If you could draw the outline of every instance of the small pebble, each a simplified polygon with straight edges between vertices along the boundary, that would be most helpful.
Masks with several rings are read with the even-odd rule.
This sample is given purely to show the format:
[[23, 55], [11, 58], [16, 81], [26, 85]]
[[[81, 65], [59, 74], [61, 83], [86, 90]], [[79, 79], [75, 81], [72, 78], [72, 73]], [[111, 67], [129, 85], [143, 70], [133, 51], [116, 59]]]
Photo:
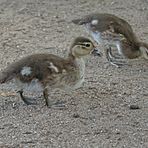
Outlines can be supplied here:
[[137, 105], [131, 105], [128, 107], [132, 110], [140, 109], [141, 108]]
[[79, 118], [81, 116], [79, 114], [75, 113], [71, 116], [74, 118]]

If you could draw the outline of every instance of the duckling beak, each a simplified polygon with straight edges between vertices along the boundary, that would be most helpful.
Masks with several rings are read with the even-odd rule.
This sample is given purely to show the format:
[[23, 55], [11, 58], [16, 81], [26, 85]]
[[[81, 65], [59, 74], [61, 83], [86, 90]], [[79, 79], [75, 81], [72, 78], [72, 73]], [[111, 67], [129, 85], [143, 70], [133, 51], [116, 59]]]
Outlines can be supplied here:
[[102, 57], [102, 53], [100, 51], [97, 47], [94, 47], [94, 50], [90, 53], [93, 54], [95, 56], [97, 56]]

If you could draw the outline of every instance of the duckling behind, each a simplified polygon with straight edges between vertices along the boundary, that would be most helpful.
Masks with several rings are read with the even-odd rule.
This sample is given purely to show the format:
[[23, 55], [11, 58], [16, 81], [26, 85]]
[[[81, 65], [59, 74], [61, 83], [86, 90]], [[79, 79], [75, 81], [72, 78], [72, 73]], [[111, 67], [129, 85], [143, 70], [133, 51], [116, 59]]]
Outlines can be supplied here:
[[98, 44], [102, 44], [104, 46], [105, 50], [105, 54], [108, 60], [111, 64], [117, 66], [118, 68], [121, 64], [122, 65], [126, 63], [122, 61], [116, 61], [120, 59], [118, 59], [110, 53], [112, 47], [116, 47], [117, 51], [118, 51], [119, 55], [123, 56], [128, 59], [135, 58], [142, 56], [147, 59], [148, 59], [148, 44], [146, 43], [139, 42], [131, 26], [128, 22], [123, 19], [116, 16], [112, 14], [102, 13], [93, 13], [95, 14], [90, 14], [77, 19], [72, 20], [73, 23], [78, 25], [82, 25], [86, 28], [87, 32], [91, 34], [91, 35]]

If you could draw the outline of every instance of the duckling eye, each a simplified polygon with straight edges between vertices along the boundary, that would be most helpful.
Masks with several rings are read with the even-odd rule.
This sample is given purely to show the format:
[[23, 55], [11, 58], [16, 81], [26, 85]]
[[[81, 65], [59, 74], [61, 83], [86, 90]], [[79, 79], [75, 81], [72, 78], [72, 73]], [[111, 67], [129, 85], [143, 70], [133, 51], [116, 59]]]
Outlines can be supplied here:
[[90, 44], [87, 44], [84, 46], [89, 47], [90, 47]]

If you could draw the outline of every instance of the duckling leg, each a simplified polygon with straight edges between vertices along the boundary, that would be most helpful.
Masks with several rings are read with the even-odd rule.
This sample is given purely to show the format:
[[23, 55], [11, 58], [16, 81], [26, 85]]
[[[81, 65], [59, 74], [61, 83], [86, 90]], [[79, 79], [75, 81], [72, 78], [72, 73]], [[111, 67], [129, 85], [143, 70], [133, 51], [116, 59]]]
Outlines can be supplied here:
[[53, 107], [64, 108], [65, 106], [64, 102], [65, 103], [66, 102], [60, 101], [54, 102], [48, 99], [48, 90], [46, 87], [43, 92], [43, 98], [44, 96], [46, 106], [50, 108]]
[[105, 54], [107, 58], [107, 59], [111, 64], [112, 65], [116, 66], [118, 68], [126, 64], [125, 61], [116, 61], [116, 60], [112, 54], [111, 49], [111, 47], [107, 48], [106, 47]]
[[25, 104], [30, 105], [36, 105], [37, 104], [35, 99], [31, 98], [33, 99], [27, 97], [23, 95], [23, 90], [19, 90], [18, 93], [19, 93], [21, 98], [24, 102]]
[[[122, 54], [119, 53], [119, 54], [113, 55], [113, 53], [112, 53], [112, 48], [110, 46], [108, 52], [109, 55], [112, 59], [114, 59], [114, 60], [125, 60], [125, 58], [122, 56]], [[123, 61], [121, 61], [122, 63]], [[124, 62], [125, 62], [125, 61]]]
[[109, 55], [112, 59], [121, 60], [125, 59], [120, 53], [113, 55], [112, 50], [111, 46], [110, 48], [109, 46], [110, 50], [109, 48], [109, 54], [108, 52]]
[[43, 98], [44, 96], [46, 106], [51, 107], [51, 105], [48, 100], [48, 89], [46, 87], [43, 92]]

